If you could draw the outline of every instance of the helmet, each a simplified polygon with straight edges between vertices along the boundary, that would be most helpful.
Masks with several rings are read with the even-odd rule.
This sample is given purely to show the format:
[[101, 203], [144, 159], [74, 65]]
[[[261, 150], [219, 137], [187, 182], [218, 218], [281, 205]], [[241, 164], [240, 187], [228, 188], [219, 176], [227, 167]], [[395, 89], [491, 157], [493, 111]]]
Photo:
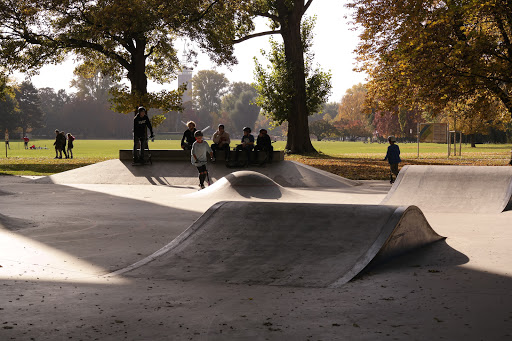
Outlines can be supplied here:
[[244, 133], [246, 131], [250, 133], [251, 132], [251, 128], [247, 127], [244, 127], [243, 129]]
[[202, 131], [198, 130], [194, 133], [194, 137], [196, 137], [203, 136], [203, 135]]
[[392, 142], [396, 142], [396, 138], [393, 136], [389, 136], [388, 139], [388, 141]]
[[139, 107], [138, 108], [138, 112], [140, 113], [142, 111], [146, 112], [148, 111], [144, 108], [146, 107], [141, 106]]

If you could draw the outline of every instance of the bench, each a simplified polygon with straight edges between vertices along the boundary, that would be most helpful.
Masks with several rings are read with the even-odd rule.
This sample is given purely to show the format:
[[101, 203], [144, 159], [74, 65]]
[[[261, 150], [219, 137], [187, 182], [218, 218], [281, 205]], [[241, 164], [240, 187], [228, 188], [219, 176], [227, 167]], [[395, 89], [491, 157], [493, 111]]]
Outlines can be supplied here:
[[[151, 149], [150, 152], [152, 161], [190, 161], [191, 156], [190, 151], [181, 150], [173, 149]], [[119, 159], [127, 161], [132, 159], [132, 149], [120, 149], [119, 152]], [[284, 161], [284, 151], [273, 151], [273, 162]], [[224, 161], [225, 159], [224, 151], [216, 151], [217, 160]], [[264, 160], [265, 156], [265, 152], [253, 152], [253, 155], [257, 153], [257, 161]], [[246, 152], [239, 152], [239, 160], [242, 161], [246, 160]], [[230, 154], [231, 159], [235, 159], [234, 158], [236, 151], [231, 151]]]

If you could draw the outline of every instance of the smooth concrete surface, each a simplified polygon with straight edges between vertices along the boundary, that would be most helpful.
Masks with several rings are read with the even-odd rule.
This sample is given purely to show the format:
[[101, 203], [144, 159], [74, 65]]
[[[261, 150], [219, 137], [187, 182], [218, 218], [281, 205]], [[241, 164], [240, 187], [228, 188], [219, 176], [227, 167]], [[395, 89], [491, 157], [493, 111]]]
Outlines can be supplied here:
[[[0, 340], [442, 340], [506, 340], [512, 337], [511, 255], [512, 229], [512, 211], [485, 213], [423, 211], [430, 226], [446, 239], [368, 268], [353, 280], [335, 287], [315, 287], [242, 283], [234, 284], [219, 280], [196, 280], [182, 259], [183, 278], [167, 278], [165, 273], [173, 271], [168, 264], [155, 265], [169, 255], [166, 248], [213, 206], [225, 200], [277, 205], [295, 203], [298, 207], [322, 205], [378, 205], [386, 196], [391, 186], [383, 181], [367, 181], [355, 182], [303, 168], [296, 164], [288, 164], [290, 172], [281, 174], [278, 168], [250, 168], [246, 171], [266, 171], [265, 178], [256, 175], [256, 181], [273, 191], [274, 195], [256, 194], [220, 186], [216, 197], [213, 184], [210, 193], [197, 192], [196, 172], [175, 174], [184, 164], [173, 168], [166, 164], [153, 168], [141, 167], [136, 171], [118, 161], [106, 162], [59, 174], [47, 178], [0, 176]], [[296, 217], [298, 226], [313, 219], [321, 219], [327, 224], [348, 224], [348, 218], [334, 210], [321, 218], [305, 208]], [[293, 258], [282, 270], [295, 274], [302, 254], [298, 251], [297, 259]], [[244, 215], [253, 227], [254, 214]], [[167, 181], [182, 178], [182, 184]], [[124, 273], [112, 274], [123, 269], [132, 269]], [[212, 240], [202, 240], [213, 248]], [[334, 242], [326, 240], [326, 248]], [[222, 216], [216, 222], [224, 224]], [[280, 210], [275, 215], [284, 216]]]
[[[152, 165], [138, 166], [132, 166], [130, 161], [110, 160], [101, 163], [83, 167], [36, 180], [39, 183], [76, 184], [84, 183], [89, 184], [161, 185], [166, 186], [197, 186], [199, 182], [197, 176], [197, 169], [188, 162], [184, 161], [168, 162], [156, 162]], [[250, 169], [265, 175], [280, 185], [287, 187], [315, 187], [337, 188], [341, 186], [349, 187], [356, 186], [359, 182], [338, 177], [330, 173], [293, 161], [283, 161], [265, 165], [265, 167], [251, 167]], [[209, 163], [207, 167], [212, 180], [216, 181], [235, 171], [246, 170], [246, 168], [234, 169], [226, 167], [224, 163], [215, 164]]]
[[234, 284], [280, 285], [298, 287], [339, 287], [357, 275], [379, 254], [380, 262], [444, 238], [433, 231], [417, 207], [401, 207], [381, 205], [358, 205], [232, 201], [219, 203], [213, 206], [191, 226], [167, 246], [160, 256], [152, 258], [150, 262], [116, 272], [129, 277], [141, 277], [164, 280], [175, 279], [186, 281], [197, 280], [205, 282], [216, 282]]
[[424, 211], [455, 213], [459, 212], [476, 213], [501, 213], [512, 201], [512, 167], [494, 166], [428, 166], [406, 165], [400, 172], [391, 190], [382, 203], [390, 205], [416, 205]]

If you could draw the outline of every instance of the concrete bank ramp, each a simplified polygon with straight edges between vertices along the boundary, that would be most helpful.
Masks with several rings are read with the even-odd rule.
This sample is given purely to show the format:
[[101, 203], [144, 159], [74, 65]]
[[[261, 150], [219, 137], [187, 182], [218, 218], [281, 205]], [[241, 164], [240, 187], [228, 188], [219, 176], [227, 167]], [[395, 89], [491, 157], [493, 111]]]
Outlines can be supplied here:
[[337, 287], [347, 282], [359, 273], [371, 262], [379, 262], [444, 238], [434, 232], [419, 209], [413, 206], [406, 207], [371, 205], [348, 205], [230, 201], [217, 203], [171, 243], [148, 258], [115, 273], [131, 277], [145, 277], [159, 279], [188, 281], [192, 280], [227, 283], [311, 287]]
[[477, 213], [486, 214], [499, 213], [511, 208], [512, 200], [512, 167], [492, 166], [428, 166], [408, 165], [403, 167], [388, 194], [381, 203], [388, 205], [415, 205], [425, 212], [458, 213]]
[[213, 198], [221, 200], [230, 200], [242, 198], [251, 199], [255, 198], [260, 199], [281, 199], [298, 195], [283, 187], [265, 175], [254, 171], [237, 171], [227, 175], [203, 190], [186, 195], [186, 197], [203, 198]]
[[[197, 170], [190, 162], [182, 161], [167, 161], [155, 162], [151, 165], [139, 166], [132, 166], [130, 162], [124, 161], [118, 160], [110, 160], [55, 174], [35, 181], [39, 183], [74, 184], [109, 184], [142, 185], [185, 186], [197, 186], [199, 182]], [[215, 181], [233, 172], [243, 170], [253, 170], [265, 175], [282, 186], [287, 187], [343, 188], [350, 188], [361, 184], [356, 181], [347, 179], [294, 161], [277, 161], [264, 167], [252, 166], [248, 168], [227, 168], [223, 161], [216, 164], [209, 163], [208, 168], [211, 178]]]

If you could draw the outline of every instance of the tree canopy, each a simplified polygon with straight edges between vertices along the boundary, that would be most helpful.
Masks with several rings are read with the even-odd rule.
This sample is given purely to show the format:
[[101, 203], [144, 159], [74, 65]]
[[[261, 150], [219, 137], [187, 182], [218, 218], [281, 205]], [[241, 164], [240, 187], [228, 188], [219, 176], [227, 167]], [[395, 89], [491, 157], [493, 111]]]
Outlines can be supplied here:
[[127, 78], [131, 87], [118, 89], [114, 93], [116, 111], [129, 112], [141, 104], [166, 110], [179, 109], [180, 91], [163, 91], [157, 94], [148, 94], [147, 89], [148, 78], [161, 83], [172, 79], [180, 67], [175, 42], [178, 37], [187, 36], [197, 41], [216, 61], [228, 64], [235, 62], [232, 52], [232, 36], [246, 25], [235, 10], [240, 6], [236, 1], [188, 0], [167, 1], [159, 0], [100, 0], [96, 1], [80, 0], [71, 1], [49, 0], [4, 0], [0, 5], [0, 62], [11, 70], [26, 72], [35, 72], [44, 64], [61, 62], [68, 53], [72, 52], [80, 64], [76, 72], [88, 78], [92, 72], [98, 71], [116, 81]]
[[212, 116], [218, 114], [221, 108], [221, 98], [227, 91], [229, 83], [228, 79], [223, 74], [213, 70], [201, 70], [191, 80], [193, 85], [192, 89], [193, 101], [195, 109], [199, 122], [196, 122], [204, 127], [212, 125]]
[[400, 106], [412, 109], [416, 107], [427, 107], [431, 110], [439, 111], [454, 102], [471, 97], [478, 98], [483, 91], [489, 96], [499, 99], [512, 116], [512, 2], [508, 0], [498, 0], [486, 1], [464, 0], [428, 1], [420, 0], [404, 1], [352, 0], [348, 6], [354, 9], [354, 22], [362, 28], [361, 42], [357, 50], [360, 70], [367, 72], [371, 78], [368, 86], [369, 96], [373, 106], [390, 109]]

